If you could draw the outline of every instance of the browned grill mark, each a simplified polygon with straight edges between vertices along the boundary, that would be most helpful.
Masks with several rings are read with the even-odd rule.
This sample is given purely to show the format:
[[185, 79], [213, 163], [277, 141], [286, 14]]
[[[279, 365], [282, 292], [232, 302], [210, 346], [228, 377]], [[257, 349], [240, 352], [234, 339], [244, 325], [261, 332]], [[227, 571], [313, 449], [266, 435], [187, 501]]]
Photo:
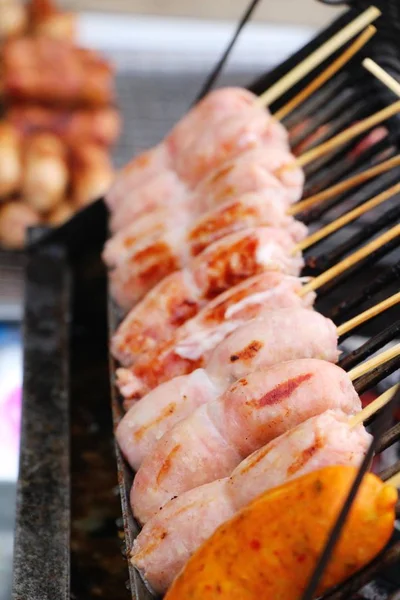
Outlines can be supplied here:
[[140, 272], [139, 281], [146, 283], [154, 281], [156, 283], [174, 271], [180, 268], [180, 264], [178, 259], [171, 251], [169, 245], [162, 241], [158, 241], [133, 254], [130, 260], [133, 263], [144, 265], [144, 267]]
[[197, 503], [196, 502], [192, 502], [190, 503], [185, 505], [180, 507], [180, 508], [173, 513], [171, 514], [170, 512], [170, 519], [174, 519], [181, 514], [182, 514], [189, 511], [191, 509], [196, 506]]
[[239, 291], [230, 297], [217, 304], [210, 310], [206, 312], [204, 320], [206, 323], [209, 322], [219, 323], [224, 321], [225, 315], [227, 309], [250, 295], [255, 292], [244, 289]]
[[256, 400], [249, 401], [247, 404], [256, 408], [260, 408], [277, 404], [287, 398], [299, 387], [306, 381], [310, 379], [313, 375], [312, 373], [306, 373], [287, 380], [277, 385], [271, 390], [260, 398]]
[[126, 236], [124, 239], [124, 244], [125, 248], [128, 248], [134, 244], [137, 240], [137, 236]]
[[245, 467], [240, 470], [240, 474], [245, 474], [253, 468], [271, 452], [275, 448], [277, 444], [273, 442], [271, 442], [262, 449], [255, 453], [254, 457], [249, 459], [246, 463]]
[[177, 403], [173, 402], [168, 404], [156, 419], [153, 420], [139, 428], [134, 434], [134, 438], [139, 441], [147, 431], [152, 427], [158, 424], [165, 418], [172, 415], [176, 409], [176, 404]]
[[179, 452], [181, 448], [181, 444], [177, 444], [170, 452], [165, 459], [162, 464], [157, 476], [156, 481], [158, 485], [160, 484], [162, 479], [166, 476], [172, 465], [172, 462], [175, 455]]
[[[128, 249], [132, 246], [137, 243], [145, 237], [149, 233], [145, 230], [140, 232], [135, 235], [133, 234], [125, 236], [124, 241], [123, 239], [123, 244], [126, 249]], [[163, 229], [162, 223], [153, 227], [151, 231], [152, 234], [161, 233]]]
[[161, 543], [168, 534], [166, 530], [158, 526], [152, 528], [152, 538], [150, 542], [145, 545], [144, 549], [132, 555], [132, 559], [134, 563], [141, 560], [152, 553]]
[[199, 308], [199, 304], [197, 301], [186, 298], [183, 299], [175, 303], [171, 302], [169, 309], [170, 315], [171, 315], [169, 321], [172, 325], [177, 326], [181, 325], [194, 316], [198, 313]]
[[259, 246], [259, 241], [257, 235], [247, 235], [233, 244], [223, 245], [216, 251], [211, 254], [207, 262], [208, 283], [205, 287], [204, 294], [205, 298], [212, 298], [218, 295], [224, 291], [236, 285], [245, 279], [262, 271], [262, 266], [258, 263], [257, 256], [257, 250]]
[[222, 178], [228, 175], [233, 169], [233, 165], [229, 165], [219, 169], [215, 175], [211, 178], [210, 182], [214, 185], [219, 182]]
[[149, 258], [157, 257], [164, 258], [165, 254], [169, 255], [169, 247], [166, 243], [160, 240], [148, 246], [147, 246], [140, 250], [136, 252], [133, 258], [137, 257], [140, 261], [145, 260]]
[[229, 184], [223, 187], [215, 192], [214, 195], [215, 200], [219, 202], [223, 201], [223, 200], [237, 195], [237, 186], [236, 186]]
[[190, 373], [194, 369], [204, 366], [204, 358], [193, 360], [180, 357], [175, 351], [176, 347], [176, 338], [172, 338], [164, 343], [159, 343], [156, 347], [142, 355], [140, 359], [136, 362], [133, 369], [136, 376], [146, 384], [151, 389], [163, 382], [176, 376]]
[[314, 443], [309, 447], [304, 450], [297, 458], [287, 470], [287, 475], [289, 476], [293, 475], [302, 468], [303, 468], [306, 463], [322, 448], [323, 442], [322, 438], [318, 435], [316, 435]]
[[248, 361], [254, 358], [254, 357], [263, 346], [262, 342], [258, 340], [253, 340], [242, 350], [230, 356], [230, 361], [235, 362], [238, 360], [242, 360], [243, 362]]
[[[248, 281], [239, 286], [238, 289], [233, 288], [229, 293], [226, 293], [225, 297], [215, 304], [207, 311], [206, 311], [203, 319], [205, 323], [219, 323], [224, 321], [226, 310], [246, 298], [250, 298], [254, 294], [265, 291], [267, 288], [264, 281], [260, 281], [257, 279], [254, 281]], [[271, 279], [271, 283], [269, 287], [275, 287], [281, 280], [282, 275], [277, 273], [273, 273], [275, 279]]]
[[230, 389], [230, 393], [232, 393], [236, 392], [236, 390], [242, 387], [244, 387], [248, 385], [248, 380], [244, 377], [235, 382], [235, 383], [231, 385]]
[[191, 253], [195, 256], [205, 249], [210, 244], [234, 232], [244, 228], [249, 218], [253, 218], [258, 216], [258, 212], [253, 206], [247, 206], [241, 202], [237, 201], [231, 203], [201, 220], [197, 227], [193, 228], [189, 234], [188, 238], [191, 244]]

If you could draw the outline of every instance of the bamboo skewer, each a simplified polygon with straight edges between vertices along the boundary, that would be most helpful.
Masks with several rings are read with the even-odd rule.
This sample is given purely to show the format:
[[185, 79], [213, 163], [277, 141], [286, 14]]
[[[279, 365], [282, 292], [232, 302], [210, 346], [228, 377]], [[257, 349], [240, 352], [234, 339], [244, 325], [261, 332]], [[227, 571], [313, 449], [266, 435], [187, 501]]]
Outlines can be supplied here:
[[400, 291], [372, 307], [364, 311], [358, 315], [337, 327], [337, 333], [339, 337], [347, 333], [353, 329], [364, 323], [388, 309], [394, 306], [400, 302]]
[[396, 393], [400, 386], [399, 384], [396, 384], [377, 398], [358, 413], [349, 419], [349, 423], [352, 428], [364, 422], [377, 412], [391, 400]]
[[294, 216], [315, 205], [323, 202], [351, 189], [356, 186], [366, 182], [374, 177], [400, 165], [400, 155], [397, 155], [377, 165], [359, 173], [332, 186], [321, 192], [294, 204], [289, 209], [287, 213]]
[[400, 344], [397, 344], [376, 356], [361, 364], [355, 367], [348, 373], [352, 381], [354, 381], [366, 373], [370, 371], [396, 357], [400, 356]]
[[323, 85], [347, 63], [351, 60], [351, 59], [370, 39], [376, 32], [376, 28], [370, 24], [344, 52], [309, 84], [275, 113], [274, 116], [276, 119], [281, 120], [285, 117]]
[[400, 101], [397, 101], [370, 116], [349, 127], [335, 136], [318, 146], [307, 151], [290, 164], [280, 168], [278, 171], [283, 171], [298, 167], [303, 167], [318, 158], [324, 155], [349, 141], [358, 135], [377, 125], [400, 112]]
[[278, 81], [264, 92], [255, 102], [260, 106], [268, 106], [279, 97], [330, 56], [342, 46], [359, 33], [381, 15], [381, 11], [375, 7], [372, 6], [358, 16], [350, 23], [334, 35]]
[[398, 193], [400, 193], [400, 183], [398, 183], [359, 206], [351, 210], [319, 230], [310, 235], [298, 243], [293, 250], [293, 255], [315, 244], [357, 218], [380, 205]]
[[365, 258], [383, 245], [400, 235], [400, 224], [396, 225], [361, 248], [309, 282], [302, 287], [301, 294], [304, 295], [319, 288], [357, 263]]
[[393, 92], [400, 98], [400, 82], [399, 82], [382, 68], [376, 62], [369, 58], [363, 59], [362, 65], [371, 73], [378, 79], [383, 83]]

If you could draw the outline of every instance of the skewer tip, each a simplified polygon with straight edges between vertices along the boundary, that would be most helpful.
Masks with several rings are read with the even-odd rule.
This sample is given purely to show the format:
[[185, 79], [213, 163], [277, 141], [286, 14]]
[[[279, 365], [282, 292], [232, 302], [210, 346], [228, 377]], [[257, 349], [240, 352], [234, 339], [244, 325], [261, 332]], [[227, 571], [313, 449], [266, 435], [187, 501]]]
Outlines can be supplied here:
[[362, 62], [362, 66], [372, 74], [397, 96], [400, 97], [400, 82], [398, 81], [374, 61], [370, 58], [365, 58]]

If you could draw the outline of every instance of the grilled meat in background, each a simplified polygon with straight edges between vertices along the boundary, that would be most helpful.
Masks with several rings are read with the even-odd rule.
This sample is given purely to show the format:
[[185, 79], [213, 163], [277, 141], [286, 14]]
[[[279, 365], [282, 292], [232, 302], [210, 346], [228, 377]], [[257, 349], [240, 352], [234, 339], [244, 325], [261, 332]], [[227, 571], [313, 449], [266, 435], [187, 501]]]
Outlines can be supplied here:
[[119, 134], [120, 118], [116, 107], [114, 72], [110, 63], [94, 51], [76, 46], [76, 15], [58, 9], [52, 0], [31, 0], [27, 5], [11, 0], [0, 5], [0, 19], [3, 24], [0, 49], [1, 89], [3, 112], [0, 124], [1, 151], [0, 160], [0, 247], [19, 250], [24, 245], [27, 227], [40, 224], [51, 226], [62, 224], [76, 212], [105, 193], [112, 182], [114, 172], [111, 150]]

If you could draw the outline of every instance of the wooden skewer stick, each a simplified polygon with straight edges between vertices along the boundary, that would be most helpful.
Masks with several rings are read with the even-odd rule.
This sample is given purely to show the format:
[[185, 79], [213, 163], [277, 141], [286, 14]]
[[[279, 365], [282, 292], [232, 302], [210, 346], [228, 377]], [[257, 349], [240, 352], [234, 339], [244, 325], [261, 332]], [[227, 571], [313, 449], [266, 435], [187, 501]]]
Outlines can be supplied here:
[[297, 167], [302, 167], [342, 145], [362, 133], [388, 119], [400, 111], [400, 101], [397, 101], [383, 109], [351, 126], [318, 146], [307, 151], [290, 164], [286, 165], [280, 169], [282, 171]]
[[352, 428], [364, 422], [374, 414], [377, 412], [391, 400], [396, 393], [400, 386], [399, 384], [396, 384], [373, 401], [358, 413], [349, 419], [349, 423]]
[[301, 291], [301, 295], [304, 295], [311, 291], [316, 290], [357, 263], [365, 258], [383, 245], [400, 235], [400, 224], [398, 224], [393, 227], [370, 242], [323, 273], [313, 279], [302, 287]]
[[394, 306], [400, 302], [400, 291], [372, 307], [364, 311], [358, 315], [337, 327], [337, 333], [339, 337], [350, 331], [356, 327], [364, 323], [388, 309]]
[[285, 117], [309, 97], [343, 67], [369, 40], [377, 31], [375, 27], [370, 24], [341, 55], [301, 91], [274, 114], [275, 119], [281, 120]]
[[362, 215], [380, 205], [392, 197], [396, 194], [400, 193], [400, 183], [398, 183], [357, 207], [343, 215], [319, 230], [310, 235], [298, 243], [293, 249], [293, 255], [315, 244], [347, 224], [355, 220]]
[[338, 195], [356, 186], [366, 182], [374, 177], [400, 165], [400, 155], [397, 155], [373, 167], [361, 172], [330, 187], [323, 191], [318, 193], [291, 206], [288, 211], [288, 214], [292, 215], [296, 215], [317, 204], [321, 203]]
[[264, 92], [256, 101], [258, 105], [267, 107], [274, 101], [315, 68], [351, 39], [359, 33], [381, 15], [381, 11], [375, 7], [371, 6], [333, 36], [312, 53], [278, 81]]
[[400, 344], [397, 344], [376, 356], [355, 367], [348, 373], [352, 381], [354, 381], [363, 375], [396, 357], [400, 355]]
[[376, 62], [369, 58], [363, 59], [362, 65], [378, 79], [388, 87], [392, 91], [400, 98], [400, 82], [399, 82], [382, 68]]
[[389, 479], [384, 483], [392, 486], [396, 488], [400, 488], [400, 471], [394, 475]]

